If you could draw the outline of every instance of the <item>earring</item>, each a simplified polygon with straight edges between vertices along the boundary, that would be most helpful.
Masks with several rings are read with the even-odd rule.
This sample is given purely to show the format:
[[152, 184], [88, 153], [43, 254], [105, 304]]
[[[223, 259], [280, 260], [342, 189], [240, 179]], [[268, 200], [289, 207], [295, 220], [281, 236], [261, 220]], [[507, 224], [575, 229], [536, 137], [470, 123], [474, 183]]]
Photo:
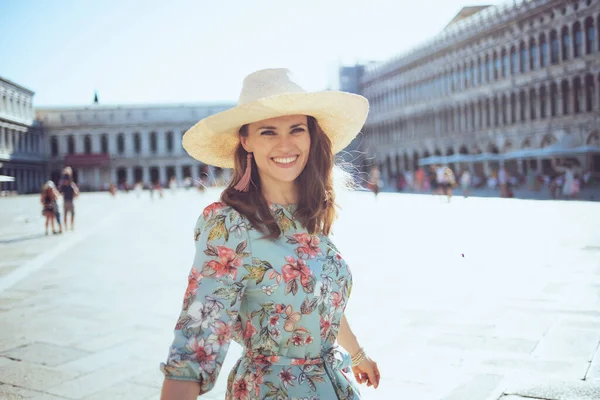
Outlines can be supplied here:
[[244, 174], [243, 175], [239, 182], [233, 188], [241, 192], [248, 192], [250, 184], [251, 178], [252, 157], [252, 153], [248, 153], [247, 156], [247, 162]]

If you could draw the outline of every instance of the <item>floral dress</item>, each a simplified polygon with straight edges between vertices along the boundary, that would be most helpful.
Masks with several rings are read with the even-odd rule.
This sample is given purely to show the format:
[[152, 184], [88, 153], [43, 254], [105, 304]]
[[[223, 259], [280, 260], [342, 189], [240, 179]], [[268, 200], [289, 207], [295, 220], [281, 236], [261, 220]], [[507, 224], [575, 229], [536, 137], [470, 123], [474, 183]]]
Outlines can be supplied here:
[[204, 210], [197, 223], [194, 235], [196, 254], [188, 280], [181, 313], [175, 328], [175, 335], [166, 363], [160, 366], [167, 379], [200, 382], [200, 395], [213, 389], [232, 338], [244, 347], [244, 354], [236, 363], [228, 378], [226, 399], [236, 400], [265, 399], [359, 399], [359, 393], [350, 371], [350, 356], [335, 345], [342, 316], [351, 291], [352, 283], [350, 270], [327, 236], [309, 234], [293, 216], [295, 205], [272, 205], [271, 209], [282, 231], [278, 240], [265, 239], [238, 211], [221, 203], [213, 203]]

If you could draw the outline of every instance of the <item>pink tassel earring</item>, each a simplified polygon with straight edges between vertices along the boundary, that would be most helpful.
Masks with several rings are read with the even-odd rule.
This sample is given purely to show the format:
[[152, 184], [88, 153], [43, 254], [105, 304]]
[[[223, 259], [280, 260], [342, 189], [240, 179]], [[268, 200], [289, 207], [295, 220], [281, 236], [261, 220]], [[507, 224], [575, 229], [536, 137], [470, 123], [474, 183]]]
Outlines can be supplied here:
[[247, 156], [247, 163], [244, 174], [243, 175], [239, 182], [233, 188], [241, 192], [248, 192], [249, 190], [250, 183], [251, 179], [251, 175], [252, 169], [251, 171], [252, 163], [252, 153], [248, 153]]

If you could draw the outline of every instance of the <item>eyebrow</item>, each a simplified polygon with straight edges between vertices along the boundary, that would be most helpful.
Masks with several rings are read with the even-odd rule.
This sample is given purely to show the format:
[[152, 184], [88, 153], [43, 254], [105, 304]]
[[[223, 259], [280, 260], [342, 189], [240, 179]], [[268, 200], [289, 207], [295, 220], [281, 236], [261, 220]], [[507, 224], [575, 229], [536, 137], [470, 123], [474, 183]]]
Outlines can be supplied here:
[[[259, 130], [264, 130], [262, 129], [269, 130], [276, 130], [277, 128], [278, 127], [270, 126], [262, 126], [257, 129]], [[302, 126], [306, 126], [306, 124], [302, 123], [298, 124], [297, 124], [290, 126], [290, 129], [293, 129]]]

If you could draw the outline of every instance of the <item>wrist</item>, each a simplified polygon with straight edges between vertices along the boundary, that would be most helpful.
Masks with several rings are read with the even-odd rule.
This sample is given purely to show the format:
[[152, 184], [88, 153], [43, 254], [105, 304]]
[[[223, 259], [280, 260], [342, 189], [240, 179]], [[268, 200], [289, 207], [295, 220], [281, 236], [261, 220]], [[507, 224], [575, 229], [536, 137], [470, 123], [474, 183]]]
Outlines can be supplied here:
[[366, 354], [363, 348], [361, 347], [358, 351], [354, 353], [350, 353], [351, 355], [352, 365], [353, 367], [358, 365], [362, 363], [364, 360], [366, 356]]

